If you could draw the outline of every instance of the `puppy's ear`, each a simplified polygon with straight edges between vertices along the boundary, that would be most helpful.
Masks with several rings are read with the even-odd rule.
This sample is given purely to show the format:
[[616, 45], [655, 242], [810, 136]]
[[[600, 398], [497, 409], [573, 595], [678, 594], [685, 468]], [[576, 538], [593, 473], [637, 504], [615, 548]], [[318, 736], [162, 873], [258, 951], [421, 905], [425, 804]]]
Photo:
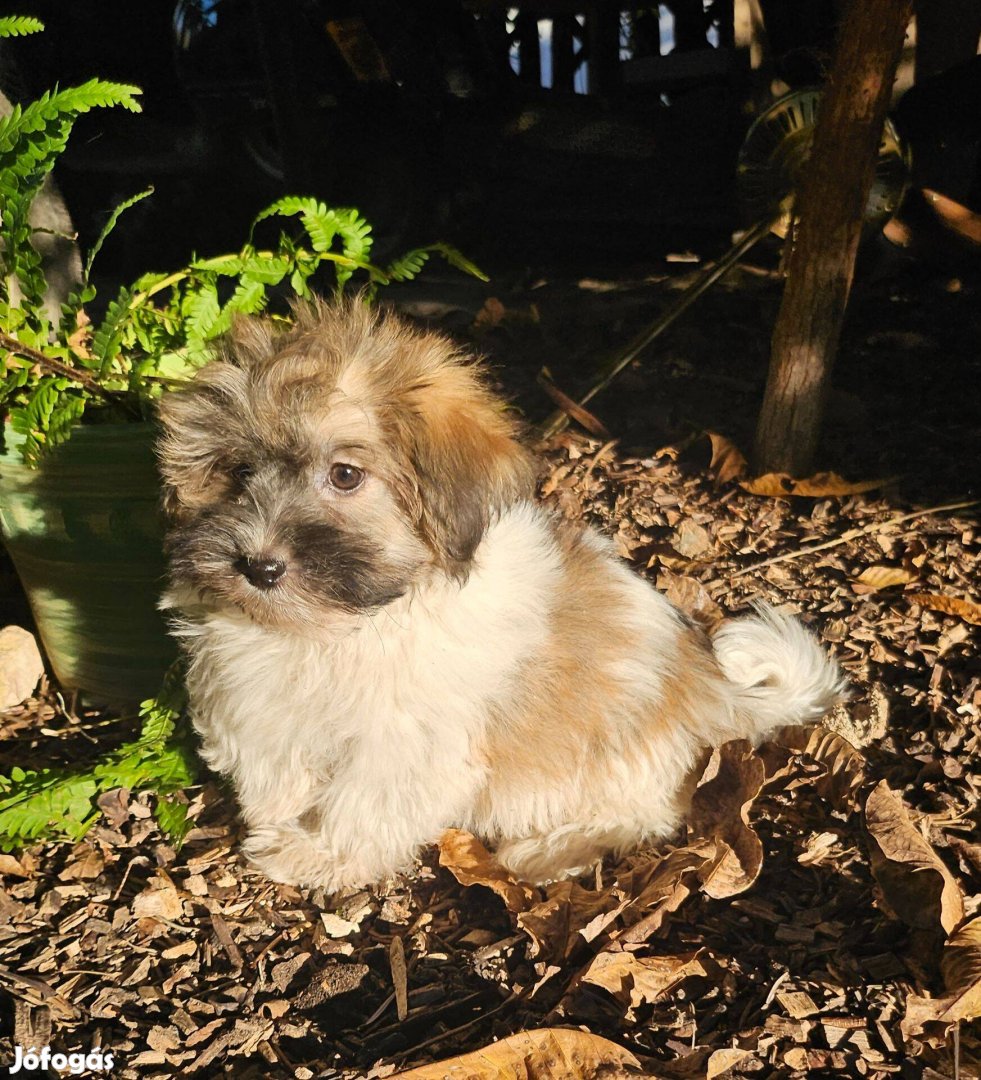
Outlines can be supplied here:
[[239, 420], [248, 414], [251, 404], [248, 392], [248, 372], [275, 351], [270, 327], [262, 320], [241, 318], [234, 323], [230, 332], [219, 343], [215, 359], [206, 364], [186, 386], [164, 394], [159, 401], [157, 413], [161, 431], [156, 446], [163, 486], [163, 509], [172, 519], [179, 520], [213, 498], [213, 475], [220, 453]]
[[485, 388], [475, 369], [457, 361], [434, 372], [429, 380], [410, 394], [411, 414], [405, 433], [412, 467], [412, 495], [410, 503], [419, 531], [449, 574], [465, 578], [475, 550], [492, 519], [507, 507], [533, 496], [538, 468], [534, 456], [516, 440], [516, 426], [506, 413], [504, 403]]

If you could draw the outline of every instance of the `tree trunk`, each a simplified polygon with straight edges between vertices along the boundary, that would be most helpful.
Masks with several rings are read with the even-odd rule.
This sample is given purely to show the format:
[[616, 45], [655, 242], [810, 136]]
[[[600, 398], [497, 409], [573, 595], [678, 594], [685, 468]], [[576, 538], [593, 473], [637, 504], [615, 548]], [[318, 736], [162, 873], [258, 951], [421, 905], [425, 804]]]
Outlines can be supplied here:
[[812, 154], [797, 195], [798, 234], [787, 263], [787, 281], [772, 339], [769, 374], [755, 442], [755, 466], [760, 472], [783, 471], [795, 476], [806, 475], [813, 463], [831, 369], [837, 348], [862, 227], [863, 214], [873, 178], [878, 146], [897, 64], [911, 14], [912, 0], [849, 0], [839, 31], [837, 46], [814, 135]]

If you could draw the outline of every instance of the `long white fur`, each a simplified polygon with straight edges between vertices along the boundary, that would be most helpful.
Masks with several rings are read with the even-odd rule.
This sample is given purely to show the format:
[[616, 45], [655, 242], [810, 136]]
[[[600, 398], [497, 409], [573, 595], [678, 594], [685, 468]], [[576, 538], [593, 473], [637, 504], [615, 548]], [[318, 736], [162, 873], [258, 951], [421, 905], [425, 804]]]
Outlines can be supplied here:
[[580, 872], [607, 852], [675, 832], [686, 808], [689, 775], [702, 747], [738, 736], [758, 740], [775, 727], [819, 718], [840, 697], [845, 685], [837, 668], [796, 621], [768, 610], [723, 626], [713, 641], [722, 676], [694, 688], [695, 715], [650, 728], [668, 673], [676, 669], [682, 636], [692, 632], [665, 598], [628, 570], [598, 534], [587, 541], [603, 552], [603, 570], [619, 598], [618, 617], [633, 628], [638, 649], [617, 658], [608, 674], [624, 686], [631, 708], [612, 705], [604, 720], [610, 745], [631, 748], [603, 763], [569, 761], [563, 781], [543, 789], [518, 777], [495, 777], [483, 751], [495, 725], [526, 722], [514, 713], [526, 674], [550, 646], [553, 597], [569, 584], [551, 513], [529, 501], [511, 508], [488, 528], [465, 585], [438, 578], [376, 613], [346, 617], [330, 641], [319, 641], [259, 625], [232, 607], [202, 607], [173, 596], [168, 603], [185, 611], [180, 629], [190, 653], [189, 689], [205, 758], [213, 768], [232, 777], [249, 832], [245, 850], [272, 879], [334, 888], [378, 881], [410, 865], [416, 853], [449, 826], [463, 826], [499, 845], [498, 856], [515, 874], [537, 882]]

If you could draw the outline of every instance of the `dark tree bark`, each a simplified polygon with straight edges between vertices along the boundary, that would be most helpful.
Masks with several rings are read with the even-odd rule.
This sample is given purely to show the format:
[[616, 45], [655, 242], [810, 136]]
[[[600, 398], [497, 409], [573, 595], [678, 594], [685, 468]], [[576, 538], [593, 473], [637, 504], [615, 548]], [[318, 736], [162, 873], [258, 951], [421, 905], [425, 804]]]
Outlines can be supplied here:
[[797, 194], [798, 233], [787, 263], [787, 281], [772, 339], [769, 375], [756, 435], [755, 464], [760, 472], [781, 471], [797, 476], [806, 475], [813, 463], [828, 384], [852, 280], [863, 215], [873, 176], [879, 142], [896, 69], [912, 7], [912, 0], [849, 0], [840, 28], [836, 50], [814, 135], [813, 152]]

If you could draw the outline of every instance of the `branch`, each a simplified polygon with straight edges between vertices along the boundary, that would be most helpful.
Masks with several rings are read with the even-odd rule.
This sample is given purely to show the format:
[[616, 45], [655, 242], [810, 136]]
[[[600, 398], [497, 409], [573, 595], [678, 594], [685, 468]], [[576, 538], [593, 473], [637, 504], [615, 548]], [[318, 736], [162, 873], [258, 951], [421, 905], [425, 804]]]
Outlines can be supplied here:
[[733, 578], [773, 565], [798, 558], [848, 542], [861, 536], [875, 533], [889, 526], [923, 516], [970, 507], [980, 504], [981, 500], [976, 499], [961, 502], [946, 504], [891, 517], [856, 529], [849, 530], [836, 539], [800, 549], [767, 559], [736, 571], [729, 576]]

